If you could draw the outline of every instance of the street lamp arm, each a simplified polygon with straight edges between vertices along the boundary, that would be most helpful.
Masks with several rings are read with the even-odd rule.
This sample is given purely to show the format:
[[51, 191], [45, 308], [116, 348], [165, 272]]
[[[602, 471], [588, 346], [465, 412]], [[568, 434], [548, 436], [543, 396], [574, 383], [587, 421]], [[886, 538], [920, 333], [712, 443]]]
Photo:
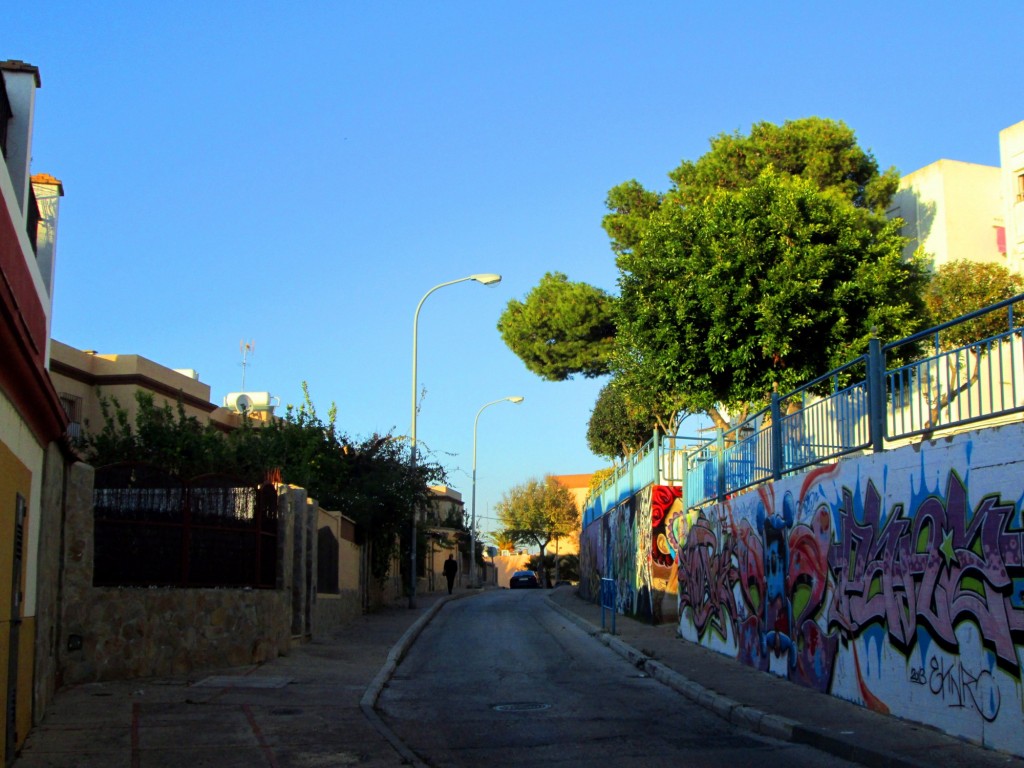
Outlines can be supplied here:
[[413, 327], [413, 349], [412, 354], [413, 358], [412, 383], [412, 414], [410, 439], [414, 460], [416, 448], [417, 396], [418, 330], [418, 320], [422, 306], [428, 297], [436, 291], [444, 287], [472, 280], [487, 285], [498, 283], [502, 279], [500, 275], [491, 273], [480, 273], [441, 283], [433, 287], [425, 293], [418, 303], [414, 314]]

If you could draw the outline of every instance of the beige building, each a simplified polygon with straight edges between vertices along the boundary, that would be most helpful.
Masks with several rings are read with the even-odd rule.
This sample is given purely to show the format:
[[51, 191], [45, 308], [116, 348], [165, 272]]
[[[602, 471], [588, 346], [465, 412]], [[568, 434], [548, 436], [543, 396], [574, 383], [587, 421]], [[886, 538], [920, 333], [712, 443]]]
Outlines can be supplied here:
[[426, 548], [423, 554], [423, 564], [424, 570], [421, 576], [425, 581], [424, 588], [429, 592], [448, 588], [443, 574], [444, 561], [452, 554], [459, 564], [458, 584], [467, 583], [469, 566], [468, 556], [461, 555], [459, 549], [460, 540], [468, 535], [461, 529], [464, 524], [464, 503], [460, 492], [447, 486], [437, 485], [429, 487], [432, 498], [431, 507], [419, 521], [426, 527]]
[[1004, 202], [1005, 243], [1009, 268], [1018, 273], [1024, 273], [1024, 120], [1000, 132], [1001, 184], [1001, 189]]
[[219, 407], [212, 403], [210, 386], [200, 381], [196, 372], [189, 369], [171, 369], [136, 354], [103, 354], [90, 350], [79, 350], [56, 340], [51, 340], [51, 376], [65, 410], [70, 418], [69, 436], [78, 439], [101, 430], [105, 422], [100, 399], [105, 399], [112, 405], [114, 401], [126, 411], [130, 423], [135, 423], [138, 411], [136, 392], [152, 393], [156, 407], [168, 405], [175, 409], [180, 399], [187, 416], [195, 417], [202, 423], [211, 422], [225, 429], [233, 429], [241, 424], [241, 416], [231, 408]]
[[[590, 485], [592, 473], [584, 474], [552, 475], [553, 479], [568, 490], [573, 498], [582, 517], [583, 510], [590, 493]], [[571, 536], [560, 537], [548, 547], [549, 553], [564, 555], [568, 554], [579, 555], [579, 533], [577, 529]]]
[[892, 217], [898, 216], [904, 220], [903, 235], [909, 239], [903, 255], [908, 259], [919, 247], [932, 257], [932, 268], [936, 269], [948, 261], [959, 259], [1006, 264], [1005, 248], [1002, 243], [1003, 217], [999, 168], [952, 160], [942, 159], [904, 176], [888, 213]]
[[946, 159], [939, 160], [904, 176], [887, 214], [904, 220], [903, 234], [909, 241], [904, 254], [908, 258], [920, 247], [931, 257], [933, 269], [953, 260], [968, 260], [1001, 264], [1011, 271], [1024, 274], [1024, 121], [1000, 131], [1000, 166], [996, 167]]

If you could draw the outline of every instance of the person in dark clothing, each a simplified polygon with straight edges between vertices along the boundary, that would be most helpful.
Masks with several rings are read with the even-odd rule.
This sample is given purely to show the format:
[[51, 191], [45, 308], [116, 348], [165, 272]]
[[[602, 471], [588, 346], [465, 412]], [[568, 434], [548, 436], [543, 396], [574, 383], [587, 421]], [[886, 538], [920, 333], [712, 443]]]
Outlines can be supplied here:
[[455, 578], [458, 572], [458, 565], [453, 556], [450, 554], [443, 567], [443, 572], [447, 581], [448, 589], [448, 593], [452, 595]]

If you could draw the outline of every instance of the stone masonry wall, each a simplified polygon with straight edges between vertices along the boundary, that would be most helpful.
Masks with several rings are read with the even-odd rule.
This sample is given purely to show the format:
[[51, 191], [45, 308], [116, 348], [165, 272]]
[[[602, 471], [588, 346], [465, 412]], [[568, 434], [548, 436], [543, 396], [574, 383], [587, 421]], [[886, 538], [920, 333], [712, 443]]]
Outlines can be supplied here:
[[288, 652], [291, 641], [291, 561], [293, 526], [287, 488], [280, 491], [279, 550], [289, 555], [279, 567], [280, 583], [277, 590], [234, 589], [114, 588], [93, 586], [93, 544], [92, 483], [90, 474], [87, 482], [69, 483], [65, 527], [65, 562], [61, 625], [58, 641], [60, 685], [127, 678], [186, 674], [194, 670], [258, 663]]

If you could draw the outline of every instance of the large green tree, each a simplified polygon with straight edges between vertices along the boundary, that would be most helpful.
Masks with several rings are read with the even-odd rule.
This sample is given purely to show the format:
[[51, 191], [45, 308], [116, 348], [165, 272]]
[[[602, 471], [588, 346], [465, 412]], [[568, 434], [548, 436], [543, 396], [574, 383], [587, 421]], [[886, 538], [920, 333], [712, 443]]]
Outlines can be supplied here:
[[522, 301], [510, 300], [500, 318], [497, 326], [505, 343], [524, 363], [531, 372], [549, 381], [562, 381], [578, 374], [587, 377], [596, 377], [608, 373], [612, 355], [615, 330], [613, 316], [614, 298], [600, 289], [581, 282], [571, 282], [565, 274], [557, 272], [546, 274]]
[[568, 535], [578, 529], [580, 522], [579, 512], [569, 490], [549, 476], [542, 480], [534, 479], [513, 487], [504, 493], [496, 506], [496, 512], [504, 534], [519, 544], [534, 545], [538, 547], [543, 559], [547, 545], [555, 538]]
[[925, 274], [919, 263], [903, 261], [899, 224], [854, 206], [800, 178], [781, 176], [768, 168], [751, 187], [732, 192], [719, 190], [698, 204], [687, 206], [666, 205], [649, 219], [644, 236], [631, 251], [620, 253], [621, 285], [618, 364], [632, 377], [643, 379], [665, 393], [682, 394], [692, 406], [716, 416], [720, 404], [732, 409], [766, 401], [775, 385], [784, 391], [818, 376], [865, 350], [872, 331], [884, 338], [897, 338], [918, 328], [923, 314], [919, 297]]
[[[722, 134], [711, 139], [709, 151], [695, 161], [684, 161], [668, 175], [673, 185], [665, 192], [650, 191], [634, 180], [614, 187], [607, 196], [608, 214], [603, 221], [620, 269], [620, 296], [604, 304], [615, 331], [589, 317], [580, 319], [573, 301], [547, 298], [571, 296], [566, 279], [549, 275], [523, 304], [511, 303], [503, 319], [505, 341], [534, 372], [556, 381], [577, 372], [594, 375], [609, 371], [606, 339], [615, 338], [611, 367], [617, 387], [633, 414], [649, 414], [655, 427], [659, 415], [703, 410], [723, 426], [722, 405], [734, 414], [766, 401], [774, 385], [784, 389], [814, 378], [864, 350], [873, 329], [882, 339], [894, 339], [918, 329], [926, 321], [920, 296], [926, 277], [921, 259], [903, 262], [899, 222], [885, 220], [884, 213], [899, 182], [895, 169], [881, 171], [872, 153], [860, 146], [853, 131], [840, 121], [812, 117], [778, 124], [756, 123], [747, 134]], [[600, 324], [600, 345], [588, 332]], [[582, 284], [571, 284], [573, 291], [586, 292]]]
[[611, 211], [604, 221], [621, 272], [617, 330], [616, 377], [628, 383], [627, 393], [656, 392], [661, 399], [707, 412], [722, 426], [721, 405], [735, 412], [766, 401], [774, 386], [785, 390], [820, 375], [863, 351], [873, 330], [882, 338], [897, 338], [921, 327], [924, 315], [920, 294], [926, 278], [921, 260], [903, 261], [899, 222], [886, 220], [883, 213], [897, 184], [895, 172], [880, 174], [873, 157], [858, 147], [853, 134], [843, 123], [811, 118], [778, 126], [764, 123], [754, 126], [750, 136], [720, 136], [712, 141], [711, 151], [695, 162], [685, 162], [670, 175], [676, 185], [665, 194], [652, 194], [633, 181], [612, 189], [607, 200]]

